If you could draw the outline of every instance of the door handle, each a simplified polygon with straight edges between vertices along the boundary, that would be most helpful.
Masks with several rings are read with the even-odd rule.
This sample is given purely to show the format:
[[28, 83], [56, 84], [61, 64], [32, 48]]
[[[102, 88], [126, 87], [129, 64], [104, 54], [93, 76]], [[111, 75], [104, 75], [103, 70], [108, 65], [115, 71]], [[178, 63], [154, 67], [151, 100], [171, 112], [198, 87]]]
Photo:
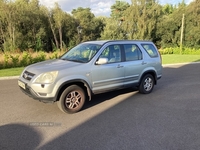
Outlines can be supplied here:
[[143, 61], [142, 64], [143, 65], [147, 64], [147, 63]]
[[117, 68], [122, 68], [123, 66], [119, 64], [118, 64]]

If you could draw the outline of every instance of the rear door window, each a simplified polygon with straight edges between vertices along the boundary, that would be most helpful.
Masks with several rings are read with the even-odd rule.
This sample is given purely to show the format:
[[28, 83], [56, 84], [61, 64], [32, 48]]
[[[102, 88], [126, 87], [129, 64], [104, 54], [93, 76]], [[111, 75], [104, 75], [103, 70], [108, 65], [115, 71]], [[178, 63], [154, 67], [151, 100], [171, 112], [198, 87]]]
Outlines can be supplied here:
[[125, 57], [126, 61], [132, 61], [141, 60], [142, 58], [142, 53], [138, 46], [134, 44], [125, 44], [124, 47], [125, 53]]

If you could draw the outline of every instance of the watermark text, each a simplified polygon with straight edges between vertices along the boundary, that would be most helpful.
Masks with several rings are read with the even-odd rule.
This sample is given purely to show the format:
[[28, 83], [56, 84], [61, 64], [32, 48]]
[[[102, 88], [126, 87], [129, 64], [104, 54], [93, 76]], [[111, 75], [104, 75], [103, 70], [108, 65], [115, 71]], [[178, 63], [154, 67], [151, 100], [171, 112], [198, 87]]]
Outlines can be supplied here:
[[29, 122], [30, 127], [31, 126], [40, 127], [56, 127], [61, 126], [61, 123], [51, 122]]

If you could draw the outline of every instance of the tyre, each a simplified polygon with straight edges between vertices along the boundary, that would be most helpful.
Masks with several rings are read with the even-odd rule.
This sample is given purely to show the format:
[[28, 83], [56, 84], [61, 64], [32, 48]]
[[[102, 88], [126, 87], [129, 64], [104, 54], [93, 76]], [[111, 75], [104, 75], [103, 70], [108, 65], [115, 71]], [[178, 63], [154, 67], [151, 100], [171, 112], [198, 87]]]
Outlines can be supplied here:
[[62, 93], [60, 98], [58, 102], [57, 100], [57, 104], [60, 110], [66, 113], [75, 113], [81, 110], [85, 102], [85, 96], [86, 98], [84, 90], [80, 87], [76, 85], [72, 85], [68, 87], [62, 92]]
[[143, 94], [147, 94], [151, 93], [154, 87], [155, 82], [154, 77], [150, 74], [148, 74], [144, 76], [141, 81], [139, 87], [139, 92]]

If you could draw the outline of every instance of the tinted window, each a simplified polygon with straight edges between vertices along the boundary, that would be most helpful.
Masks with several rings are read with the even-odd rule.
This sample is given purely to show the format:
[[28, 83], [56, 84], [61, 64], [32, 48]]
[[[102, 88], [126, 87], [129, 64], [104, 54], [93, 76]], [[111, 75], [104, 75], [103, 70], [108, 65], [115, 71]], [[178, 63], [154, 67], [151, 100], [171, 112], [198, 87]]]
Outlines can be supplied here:
[[121, 60], [121, 53], [120, 46], [118, 45], [111, 45], [107, 47], [102, 53], [100, 57], [104, 58], [108, 58], [108, 63], [120, 62]]
[[142, 58], [142, 53], [140, 49], [139, 49], [137, 45], [133, 44], [126, 44], [125, 46], [124, 44], [125, 54], [126, 61], [130, 61], [141, 60]]
[[151, 44], [142, 44], [143, 47], [149, 55], [151, 57], [158, 57], [158, 54], [156, 48]]

